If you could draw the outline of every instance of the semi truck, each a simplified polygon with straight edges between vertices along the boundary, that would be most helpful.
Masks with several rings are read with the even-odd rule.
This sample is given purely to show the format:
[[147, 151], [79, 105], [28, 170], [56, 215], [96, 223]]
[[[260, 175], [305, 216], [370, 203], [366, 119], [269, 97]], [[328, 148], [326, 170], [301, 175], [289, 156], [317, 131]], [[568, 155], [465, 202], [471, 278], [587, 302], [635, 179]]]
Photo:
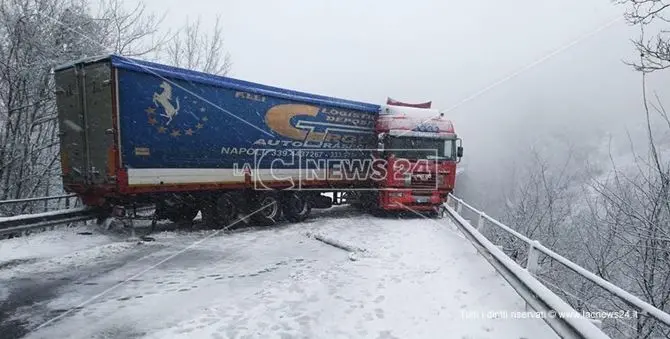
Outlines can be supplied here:
[[407, 210], [434, 213], [454, 188], [457, 164], [463, 155], [463, 148], [451, 122], [436, 110], [389, 104], [380, 105], [295, 91], [111, 54], [79, 60], [54, 68], [59, 129], [61, 170], [64, 190], [78, 195], [84, 204], [98, 210], [102, 218], [125, 212], [129, 207], [147, 204], [155, 205], [157, 219], [189, 223], [200, 213], [204, 222], [214, 227], [224, 226], [244, 214], [258, 224], [271, 225], [281, 220], [301, 221], [307, 218], [313, 208], [328, 208], [335, 204], [350, 204], [375, 212]]

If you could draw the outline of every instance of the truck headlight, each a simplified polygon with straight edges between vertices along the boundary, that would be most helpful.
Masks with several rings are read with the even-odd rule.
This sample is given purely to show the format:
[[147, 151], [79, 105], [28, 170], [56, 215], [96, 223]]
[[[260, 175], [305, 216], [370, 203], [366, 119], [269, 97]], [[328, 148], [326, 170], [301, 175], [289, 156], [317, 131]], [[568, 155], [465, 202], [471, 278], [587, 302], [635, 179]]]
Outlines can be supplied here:
[[445, 175], [437, 174], [437, 182], [438, 186], [443, 186], [445, 183]]

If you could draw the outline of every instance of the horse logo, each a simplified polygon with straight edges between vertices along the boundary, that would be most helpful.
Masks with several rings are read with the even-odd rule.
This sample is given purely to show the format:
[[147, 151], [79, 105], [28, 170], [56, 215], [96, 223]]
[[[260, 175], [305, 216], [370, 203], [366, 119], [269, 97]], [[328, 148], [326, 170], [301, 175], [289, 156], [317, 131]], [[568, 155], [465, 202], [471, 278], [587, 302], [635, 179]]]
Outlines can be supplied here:
[[178, 115], [180, 108], [179, 98], [175, 97], [176, 107], [171, 103], [172, 97], [172, 88], [170, 84], [165, 81], [163, 81], [160, 86], [164, 90], [160, 93], [154, 92], [153, 97], [153, 102], [156, 107], [161, 106], [165, 112], [160, 116], [168, 118], [168, 120], [165, 125], [169, 125], [169, 124], [176, 115]]
[[[196, 133], [204, 128], [209, 119], [206, 115], [207, 107], [197, 95], [191, 96], [186, 94], [173, 98], [172, 86], [168, 82], [164, 81], [158, 86], [163, 89], [161, 93], [154, 92], [152, 98], [153, 104], [145, 108], [147, 123], [160, 134], [167, 135], [174, 138], [194, 136]], [[186, 119], [177, 119], [176, 126], [170, 128], [170, 124], [177, 115], [183, 115], [192, 116], [194, 120]], [[180, 110], [180, 98], [185, 104], [184, 110]], [[160, 119], [159, 116], [164, 118], [168, 119]], [[193, 112], [197, 110], [198, 114]]]

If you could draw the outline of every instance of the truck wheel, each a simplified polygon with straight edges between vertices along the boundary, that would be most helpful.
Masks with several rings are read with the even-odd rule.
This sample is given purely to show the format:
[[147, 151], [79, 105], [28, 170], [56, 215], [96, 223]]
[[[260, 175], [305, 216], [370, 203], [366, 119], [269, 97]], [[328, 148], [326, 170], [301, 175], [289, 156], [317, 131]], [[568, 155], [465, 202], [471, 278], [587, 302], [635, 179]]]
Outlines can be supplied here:
[[216, 206], [215, 202], [209, 199], [204, 199], [206, 200], [201, 201], [201, 207], [200, 211], [202, 216], [202, 221], [205, 227], [211, 228], [215, 228], [219, 223], [219, 217]]
[[219, 228], [229, 227], [231, 222], [232, 222], [237, 218], [238, 210], [235, 204], [235, 202], [231, 195], [227, 193], [223, 193], [217, 198], [216, 203], [216, 211], [218, 218], [218, 224]]
[[237, 216], [238, 210], [234, 202], [234, 199], [227, 193], [223, 193], [217, 197], [205, 199], [201, 201], [201, 206], [202, 220], [206, 227], [216, 229], [222, 229], [228, 226]]
[[191, 228], [193, 220], [198, 213], [198, 209], [190, 206], [183, 205], [173, 211], [170, 211], [167, 215], [167, 219], [174, 223], [178, 225], [179, 228]]
[[107, 204], [106, 205], [99, 207], [97, 211], [96, 222], [97, 226], [103, 226], [112, 215], [113, 208], [111, 205]]
[[273, 193], [261, 193], [254, 199], [254, 203], [251, 212], [256, 212], [251, 217], [252, 220], [257, 223], [266, 226], [270, 226], [276, 224], [279, 220], [282, 211], [280, 202], [277, 194]]
[[287, 220], [294, 222], [299, 222], [303, 221], [309, 217], [312, 208], [311, 203], [309, 203], [304, 195], [300, 195], [295, 193], [291, 193], [284, 196], [282, 200], [282, 209], [285, 216]]

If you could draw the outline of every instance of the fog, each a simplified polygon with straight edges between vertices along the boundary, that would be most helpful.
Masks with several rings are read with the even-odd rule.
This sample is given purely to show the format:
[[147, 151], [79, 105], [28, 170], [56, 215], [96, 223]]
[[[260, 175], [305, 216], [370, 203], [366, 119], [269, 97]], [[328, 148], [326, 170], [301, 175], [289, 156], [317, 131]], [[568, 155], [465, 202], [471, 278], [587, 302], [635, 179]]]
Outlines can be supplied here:
[[[147, 2], [150, 10], [167, 13], [166, 22], [178, 27], [188, 18], [200, 17], [210, 25], [217, 14], [221, 16], [228, 49], [233, 59], [232, 77], [316, 93], [376, 103], [383, 103], [387, 96], [410, 102], [433, 101], [435, 108], [447, 109], [463, 141], [468, 179], [461, 181], [461, 191], [485, 205], [497, 201], [513, 165], [525, 162], [531, 146], [571, 144], [582, 150], [598, 149], [611, 133], [623, 149], [627, 141], [626, 129], [638, 137], [643, 117], [640, 75], [623, 63], [637, 57], [630, 40], [638, 35], [637, 29], [627, 26], [622, 17], [624, 10], [607, 0], [522, 0], [465, 2], [461, 1], [308, 1], [210, 1], [152, 0]], [[668, 77], [656, 76], [650, 82], [651, 89], [670, 88]], [[550, 146], [544, 150], [560, 158], [567, 148]]]

